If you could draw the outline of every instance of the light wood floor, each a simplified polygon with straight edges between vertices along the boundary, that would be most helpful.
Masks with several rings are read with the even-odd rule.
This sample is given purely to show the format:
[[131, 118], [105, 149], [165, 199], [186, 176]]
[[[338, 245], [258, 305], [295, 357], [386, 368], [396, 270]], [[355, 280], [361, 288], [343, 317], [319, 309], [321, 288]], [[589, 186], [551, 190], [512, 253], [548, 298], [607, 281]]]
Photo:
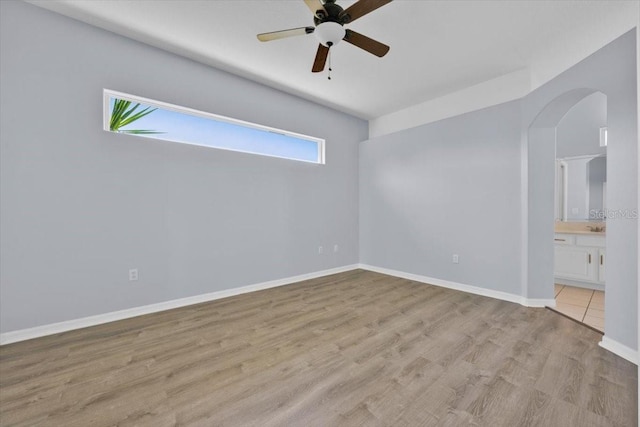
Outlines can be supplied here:
[[549, 310], [537, 309], [358, 270], [329, 277], [0, 347], [0, 425], [5, 426], [306, 426], [543, 426], [548, 427], [635, 426], [637, 418], [637, 367], [597, 346], [602, 335]]

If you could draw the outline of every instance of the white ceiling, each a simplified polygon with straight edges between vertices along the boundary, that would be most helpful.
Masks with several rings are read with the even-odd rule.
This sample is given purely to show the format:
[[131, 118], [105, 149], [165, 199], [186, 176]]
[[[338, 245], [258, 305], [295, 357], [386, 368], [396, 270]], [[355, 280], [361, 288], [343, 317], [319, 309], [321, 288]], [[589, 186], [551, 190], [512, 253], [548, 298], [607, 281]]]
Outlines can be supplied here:
[[[638, 1], [603, 0], [599, 1], [490, 0], [444, 1], [397, 0], [346, 26], [392, 47], [386, 57], [378, 58], [347, 43], [341, 43], [332, 48], [332, 80], [327, 80], [326, 73], [313, 74], [310, 70], [318, 43], [313, 34], [263, 43], [256, 39], [256, 33], [313, 25], [311, 13], [302, 0], [159, 0], [31, 0], [34, 4], [161, 48], [366, 119], [373, 119], [524, 68], [530, 72], [533, 86], [538, 86], [638, 24]], [[337, 0], [344, 9], [355, 2], [351, 0]]]

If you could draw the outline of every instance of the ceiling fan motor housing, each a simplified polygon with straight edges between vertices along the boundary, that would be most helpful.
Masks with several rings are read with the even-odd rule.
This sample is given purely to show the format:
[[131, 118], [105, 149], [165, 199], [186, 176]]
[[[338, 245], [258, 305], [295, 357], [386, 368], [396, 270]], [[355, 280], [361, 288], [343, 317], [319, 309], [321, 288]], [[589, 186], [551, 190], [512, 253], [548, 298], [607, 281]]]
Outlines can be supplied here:
[[335, 3], [335, 0], [327, 0], [324, 4], [324, 10], [318, 10], [314, 15], [314, 22], [316, 26], [322, 23], [327, 22], [336, 22], [342, 25], [349, 21], [349, 16], [344, 14], [340, 16], [343, 12], [343, 8]]

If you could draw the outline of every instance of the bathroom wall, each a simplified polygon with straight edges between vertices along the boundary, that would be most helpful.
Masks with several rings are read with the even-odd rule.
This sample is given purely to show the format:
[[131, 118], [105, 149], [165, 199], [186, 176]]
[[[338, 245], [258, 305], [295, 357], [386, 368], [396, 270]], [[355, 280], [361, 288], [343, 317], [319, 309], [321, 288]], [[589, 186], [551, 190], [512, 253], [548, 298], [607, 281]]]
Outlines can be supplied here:
[[578, 159], [569, 159], [565, 160], [566, 164], [567, 194], [566, 193], [567, 211], [567, 219], [570, 221], [587, 219], [589, 214], [589, 174], [587, 166], [591, 159], [589, 158], [580, 158]]
[[605, 205], [604, 194], [604, 190], [606, 183], [606, 157], [597, 157], [588, 162], [587, 166], [589, 186], [589, 220], [596, 220], [604, 217], [604, 213], [603, 209]]
[[600, 146], [600, 127], [607, 127], [607, 99], [606, 95], [600, 92], [596, 92], [583, 99], [570, 109], [557, 126], [557, 135], [556, 156], [560, 158], [590, 155], [601, 155], [606, 153], [606, 148]]

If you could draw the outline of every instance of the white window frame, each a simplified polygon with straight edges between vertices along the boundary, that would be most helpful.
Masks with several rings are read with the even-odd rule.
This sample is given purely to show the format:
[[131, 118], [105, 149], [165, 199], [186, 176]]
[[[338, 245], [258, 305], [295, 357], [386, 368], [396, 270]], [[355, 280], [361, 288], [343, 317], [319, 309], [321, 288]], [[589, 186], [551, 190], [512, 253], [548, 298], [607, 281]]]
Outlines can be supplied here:
[[318, 150], [317, 157], [318, 161], [313, 161], [269, 154], [255, 152], [225, 147], [218, 147], [194, 142], [178, 141], [169, 139], [148, 137], [143, 134], [134, 136], [152, 139], [199, 146], [216, 149], [239, 152], [261, 156], [281, 158], [290, 160], [322, 165], [325, 165], [325, 139], [253, 123], [220, 115], [194, 109], [165, 102], [129, 94], [108, 89], [103, 89], [103, 129], [110, 133], [116, 133], [110, 130], [110, 99], [115, 98], [185, 114], [244, 127], [278, 134], [299, 139], [315, 142]]
[[601, 127], [600, 129], [599, 127], [600, 135], [600, 147], [607, 147], [608, 143], [608, 128], [606, 127]]

